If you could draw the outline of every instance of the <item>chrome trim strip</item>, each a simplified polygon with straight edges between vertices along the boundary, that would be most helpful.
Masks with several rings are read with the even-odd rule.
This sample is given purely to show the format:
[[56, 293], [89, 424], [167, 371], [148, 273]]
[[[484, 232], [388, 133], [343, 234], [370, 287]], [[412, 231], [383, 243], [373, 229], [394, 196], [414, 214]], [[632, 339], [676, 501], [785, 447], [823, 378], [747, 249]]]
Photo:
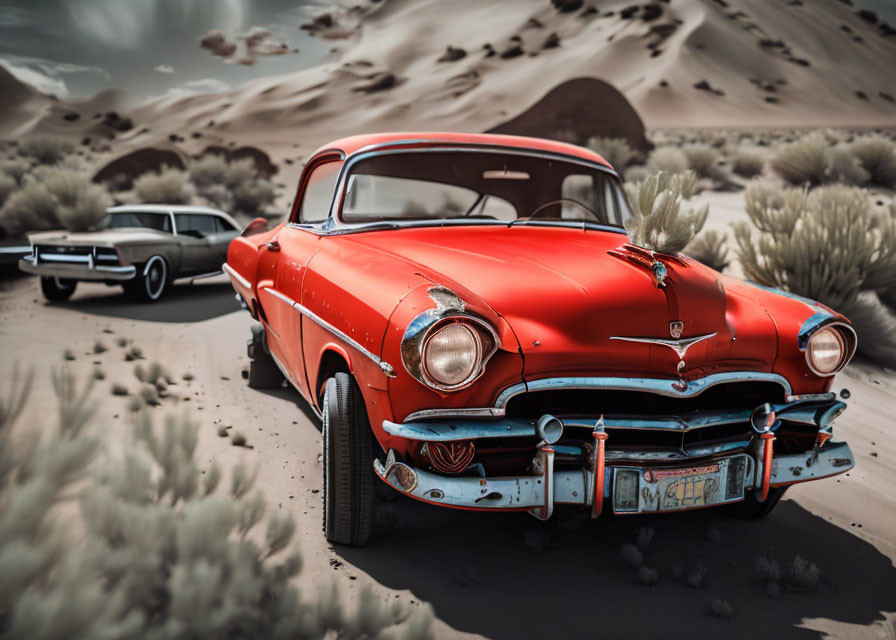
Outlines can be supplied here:
[[349, 336], [325, 320], [321, 318], [304, 306], [285, 295], [274, 289], [269, 287], [264, 287], [263, 289], [278, 298], [290, 305], [295, 310], [331, 333], [351, 347], [358, 351], [379, 366], [387, 376], [394, 377], [394, 370], [392, 366], [373, 353]]
[[792, 394], [792, 389], [788, 381], [780, 374], [757, 372], [727, 372], [715, 374], [685, 382], [684, 388], [680, 390], [681, 381], [677, 379], [634, 378], [618, 377], [566, 377], [548, 378], [520, 383], [509, 387], [499, 394], [495, 404], [495, 408], [504, 409], [511, 398], [526, 392], [557, 389], [578, 389], [643, 391], [669, 397], [687, 398], [696, 396], [712, 386], [730, 382], [764, 381], [776, 383], [783, 387], [786, 396]]
[[717, 331], [713, 333], [685, 338], [675, 339], [644, 337], [610, 336], [610, 340], [618, 340], [639, 343], [654, 344], [664, 346], [670, 348], [678, 355], [679, 359], [683, 360], [689, 348], [693, 345], [711, 338], [717, 335]]
[[235, 279], [243, 286], [248, 289], [252, 290], [252, 284], [226, 263], [222, 264], [222, 270], [227, 273], [230, 277]]
[[0, 254], [9, 253], [20, 255], [19, 254], [23, 256], [31, 253], [32, 249], [31, 245], [25, 245], [21, 246], [0, 247]]
[[191, 283], [196, 280], [203, 279], [216, 276], [221, 274], [224, 272], [221, 270], [214, 271], [205, 273], [190, 277]]

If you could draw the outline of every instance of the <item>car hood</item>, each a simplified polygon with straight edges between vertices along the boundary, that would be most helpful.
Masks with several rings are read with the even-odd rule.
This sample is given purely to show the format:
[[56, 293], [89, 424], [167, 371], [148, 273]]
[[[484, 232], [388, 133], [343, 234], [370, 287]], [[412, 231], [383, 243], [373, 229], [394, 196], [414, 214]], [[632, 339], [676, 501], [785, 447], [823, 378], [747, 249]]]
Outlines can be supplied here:
[[[659, 288], [652, 270], [611, 254], [628, 241], [623, 234], [579, 229], [524, 226], [407, 229], [354, 235], [352, 240], [390, 253], [408, 262], [433, 281], [462, 292], [464, 288], [482, 299], [509, 323], [521, 347], [526, 378], [569, 375], [647, 375], [651, 377], [676, 377], [683, 359], [682, 377], [691, 378], [728, 370], [772, 371], [777, 351], [777, 333], [773, 319], [762, 305], [743, 295], [727, 291], [718, 273], [690, 259], [663, 259], [667, 270], [666, 287]], [[682, 358], [671, 348], [648, 339], [671, 340], [671, 322], [683, 322], [682, 338], [709, 336], [689, 348]]]
[[124, 243], [157, 242], [171, 239], [171, 234], [151, 229], [139, 228], [119, 228], [85, 232], [56, 231], [32, 233], [27, 236], [32, 244], [47, 244], [77, 246], [114, 246]]

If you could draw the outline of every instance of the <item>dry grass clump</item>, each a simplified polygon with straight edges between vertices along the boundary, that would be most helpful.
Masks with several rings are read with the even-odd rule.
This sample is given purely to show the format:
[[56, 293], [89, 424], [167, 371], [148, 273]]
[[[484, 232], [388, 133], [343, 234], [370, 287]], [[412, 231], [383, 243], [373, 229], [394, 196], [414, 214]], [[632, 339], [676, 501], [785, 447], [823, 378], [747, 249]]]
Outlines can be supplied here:
[[854, 327], [859, 335], [859, 349], [869, 357], [884, 364], [888, 345], [896, 350], [896, 334], [877, 334], [881, 324], [862, 326], [869, 317], [884, 321], [886, 317], [869, 310], [863, 291], [874, 294], [896, 287], [896, 220], [874, 214], [867, 193], [857, 188], [834, 185], [808, 192], [804, 189], [779, 189], [754, 182], [745, 191], [746, 211], [760, 235], [755, 242], [749, 225], [745, 222], [734, 226], [738, 248], [737, 253], [746, 276], [764, 285], [777, 287], [820, 302], [856, 319]]
[[860, 185], [866, 183], [870, 176], [862, 167], [857, 158], [847, 146], [839, 145], [831, 147], [826, 150], [826, 158], [827, 166], [825, 174], [826, 181], [848, 185]]
[[230, 211], [234, 210], [249, 215], [261, 212], [274, 201], [276, 195], [272, 183], [260, 177], [252, 159], [246, 159], [230, 162], [218, 155], [210, 154], [201, 158], [190, 167], [189, 171], [191, 180], [196, 186], [198, 194], [217, 208]]
[[23, 234], [27, 231], [36, 231], [50, 229], [58, 225], [56, 214], [57, 204], [55, 199], [45, 186], [35, 181], [28, 181], [24, 186], [10, 195], [0, 210], [0, 224], [9, 234], [14, 236]]
[[626, 139], [622, 138], [594, 137], [587, 141], [586, 146], [600, 155], [621, 175], [624, 173], [626, 167], [630, 164], [634, 157], [634, 152]]
[[677, 254], [685, 248], [701, 230], [708, 216], [708, 206], [698, 210], [682, 211], [682, 202], [693, 195], [696, 178], [694, 171], [688, 171], [682, 174], [658, 173], [638, 183], [628, 185], [629, 199], [634, 205], [634, 215], [625, 224], [630, 239], [633, 243], [654, 251], [671, 255]]
[[826, 151], [829, 145], [822, 135], [815, 133], [806, 136], [799, 140], [783, 146], [775, 154], [772, 159], [772, 168], [785, 181], [793, 185], [819, 185], [826, 181], [827, 161]]
[[31, 159], [39, 164], [50, 165], [59, 163], [67, 156], [74, 152], [75, 147], [72, 143], [64, 139], [56, 137], [43, 135], [33, 135], [25, 138], [19, 142], [18, 147], [19, 152], [24, 156]]
[[658, 572], [656, 569], [643, 566], [638, 569], [638, 580], [643, 584], [650, 586], [655, 586], [658, 581]]
[[764, 152], [758, 149], [738, 149], [735, 154], [732, 161], [732, 169], [736, 175], [746, 178], [752, 178], [762, 174], [766, 160], [766, 156]]
[[47, 167], [43, 174], [41, 181], [56, 201], [56, 218], [66, 229], [74, 231], [84, 231], [96, 228], [106, 215], [106, 210], [113, 204], [108, 192], [103, 186], [94, 183], [83, 173], [69, 169]]
[[696, 173], [698, 177], [714, 179], [719, 177], [720, 171], [717, 164], [719, 157], [719, 152], [716, 148], [706, 145], [700, 144], [683, 146], [682, 150], [687, 160], [688, 168]]
[[653, 527], [647, 526], [640, 526], [636, 533], [636, 543], [638, 547], [642, 552], [646, 552], [649, 548], [654, 538], [654, 531]]
[[874, 184], [890, 188], [896, 188], [896, 143], [880, 136], [859, 138], [850, 145], [849, 149], [864, 170], [869, 176], [869, 180]]
[[0, 161], [0, 173], [9, 177], [15, 180], [16, 184], [20, 186], [23, 184], [24, 178], [32, 169], [32, 163], [26, 159], [18, 156], [17, 156]]
[[188, 204], [192, 198], [192, 190], [188, 180], [188, 174], [184, 171], [168, 167], [164, 167], [159, 173], [146, 173], [137, 178], [134, 184], [136, 195], [142, 203]]
[[[27, 399], [30, 377], [0, 396], [0, 586], [0, 634], [17, 638], [154, 638], [161, 640], [188, 638], [382, 638], [384, 633], [413, 640], [431, 637], [431, 607], [388, 606], [369, 589], [361, 590], [354, 608], [344, 608], [335, 585], [315, 598], [299, 594], [295, 581], [301, 569], [301, 559], [293, 544], [296, 522], [285, 512], [269, 512], [263, 494], [255, 486], [256, 475], [237, 465], [227, 479], [216, 463], [204, 471], [197, 459], [198, 428], [188, 420], [169, 418], [160, 430], [144, 410], [136, 412], [133, 434], [121, 453], [104, 452], [92, 422], [95, 406], [89, 398], [89, 386], [79, 389], [65, 373], [52, 376], [60, 405], [58, 428], [32, 430], [46, 436], [24, 443], [12, 433]], [[78, 506], [63, 524], [55, 507], [65, 502]], [[105, 462], [94, 469], [93, 461], [102, 454]]]
[[684, 252], [689, 256], [717, 271], [721, 272], [729, 266], [727, 241], [725, 235], [715, 230], [709, 230], [698, 236], [685, 247]]
[[734, 617], [734, 609], [726, 600], [716, 597], [711, 601], [711, 611], [714, 616], [730, 619]]
[[644, 560], [643, 552], [640, 550], [636, 544], [627, 543], [622, 545], [620, 554], [625, 563], [634, 568], [639, 568], [643, 566]]
[[648, 164], [659, 171], [671, 173], [685, 173], [689, 168], [688, 158], [682, 150], [671, 146], [665, 146], [663, 147], [658, 147], [650, 154]]

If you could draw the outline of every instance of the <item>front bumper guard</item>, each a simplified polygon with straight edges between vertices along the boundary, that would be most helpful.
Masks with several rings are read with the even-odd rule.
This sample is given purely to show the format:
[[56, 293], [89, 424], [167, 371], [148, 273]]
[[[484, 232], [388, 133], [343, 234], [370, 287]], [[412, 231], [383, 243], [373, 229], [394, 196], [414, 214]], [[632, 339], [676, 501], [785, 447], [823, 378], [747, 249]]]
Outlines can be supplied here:
[[[555, 504], [576, 505], [591, 509], [593, 517], [599, 515], [603, 502], [608, 502], [615, 512], [624, 513], [632, 511], [617, 511], [612, 500], [614, 466], [608, 465], [603, 470], [596, 466], [597, 472], [587, 469], [555, 471], [553, 467], [553, 447], [544, 444], [539, 447], [539, 474], [530, 476], [485, 478], [445, 476], [418, 469], [396, 460], [391, 449], [385, 463], [375, 459], [374, 469], [378, 477], [397, 490], [413, 498], [429, 503], [470, 510], [527, 511], [539, 519], [546, 519], [551, 516]], [[847, 443], [828, 442], [822, 449], [796, 454], [773, 456], [767, 486], [779, 487], [828, 477], [849, 471], [856, 463]], [[751, 469], [745, 481], [745, 487], [761, 495], [764, 481], [763, 455], [752, 459]], [[645, 471], [656, 467], [625, 464], [620, 467]], [[701, 465], [701, 461], [693, 461], [693, 465]]]
[[40, 276], [85, 281], [125, 281], [133, 279], [136, 274], [136, 267], [132, 265], [120, 266], [109, 266], [86, 263], [44, 262], [37, 262], [32, 255], [20, 259], [18, 264], [20, 271]]

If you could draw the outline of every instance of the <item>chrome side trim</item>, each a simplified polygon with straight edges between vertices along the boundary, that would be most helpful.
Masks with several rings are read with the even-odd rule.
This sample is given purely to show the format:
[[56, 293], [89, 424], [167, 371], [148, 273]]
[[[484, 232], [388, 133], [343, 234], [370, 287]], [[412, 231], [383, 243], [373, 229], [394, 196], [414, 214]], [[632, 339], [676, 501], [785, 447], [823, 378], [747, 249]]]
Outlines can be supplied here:
[[222, 271], [226, 272], [231, 278], [236, 280], [240, 284], [246, 288], [252, 290], [252, 284], [235, 270], [226, 263], [222, 264]]
[[711, 338], [717, 335], [717, 331], [713, 333], [686, 338], [674, 339], [644, 337], [611, 336], [609, 340], [618, 340], [639, 343], [654, 344], [664, 346], [670, 348], [678, 355], [679, 359], [683, 360], [689, 348], [693, 345]]
[[703, 378], [687, 381], [681, 389], [681, 380], [675, 379], [608, 377], [603, 378], [593, 377], [566, 377], [548, 378], [520, 383], [507, 388], [497, 398], [495, 407], [503, 410], [511, 398], [526, 392], [557, 389], [618, 390], [643, 391], [669, 397], [686, 398], [697, 396], [707, 389], [720, 384], [732, 382], [763, 381], [777, 383], [783, 388], [786, 396], [793, 392], [789, 382], [780, 374], [757, 372], [727, 372], [709, 375]]
[[365, 356], [379, 366], [382, 371], [389, 377], [394, 377], [394, 368], [388, 363], [384, 361], [355, 340], [325, 320], [321, 318], [304, 306], [285, 295], [274, 289], [269, 287], [264, 287], [264, 290], [285, 302], [298, 312], [326, 330]]
[[223, 273], [222, 269], [217, 271], [214, 271], [193, 276], [190, 279], [191, 285], [194, 281], [198, 280], [216, 276]]
[[16, 246], [0, 247], [0, 254], [10, 253], [23, 256], [31, 253], [33, 248], [29, 245], [24, 245], [22, 246]]

